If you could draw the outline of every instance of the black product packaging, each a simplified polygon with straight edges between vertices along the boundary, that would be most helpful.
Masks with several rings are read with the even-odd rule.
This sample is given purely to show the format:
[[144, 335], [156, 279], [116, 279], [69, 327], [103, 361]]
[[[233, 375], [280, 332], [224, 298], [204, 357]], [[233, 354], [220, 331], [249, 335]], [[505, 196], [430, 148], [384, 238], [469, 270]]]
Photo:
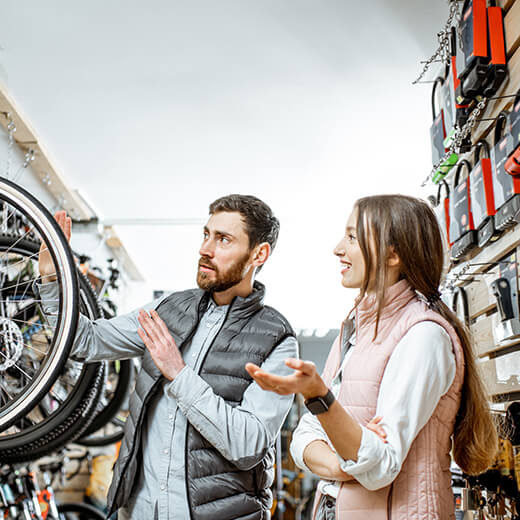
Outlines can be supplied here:
[[[450, 248], [451, 244], [449, 233], [450, 221], [450, 206], [449, 208], [450, 200], [450, 193], [448, 185], [445, 181], [440, 181], [435, 202], [434, 210], [446, 245]], [[445, 196], [441, 198], [441, 190], [444, 186], [445, 190]]]
[[[452, 243], [451, 256], [454, 259], [458, 259], [476, 245], [476, 236], [475, 229], [471, 207], [471, 199], [469, 174], [471, 167], [467, 160], [463, 160], [458, 163], [454, 178], [454, 183], [450, 195], [450, 230], [449, 235]], [[468, 174], [463, 180], [459, 180], [461, 172], [465, 168]]]
[[446, 136], [446, 133], [444, 117], [444, 113], [442, 109], [436, 110], [436, 102], [438, 91], [443, 85], [443, 79], [439, 76], [435, 81], [432, 90], [432, 114], [433, 122], [430, 128], [430, 136], [432, 148], [432, 164], [435, 165], [439, 163], [445, 153], [444, 140]]
[[513, 148], [516, 148], [520, 143], [520, 92], [517, 93], [513, 107], [510, 117], [512, 144]]
[[457, 63], [459, 78], [461, 82], [457, 88], [456, 97], [458, 103], [466, 103], [474, 99], [486, 80], [489, 60], [488, 53], [488, 28], [486, 0], [466, 0], [463, 5], [459, 29], [461, 37], [461, 45], [457, 47]]
[[509, 130], [508, 115], [506, 112], [502, 112], [497, 119], [497, 124], [495, 128], [495, 136], [494, 140], [495, 144], [491, 150], [491, 162], [493, 173], [492, 177], [496, 211], [495, 222], [496, 228], [500, 230], [508, 228], [515, 222], [514, 219], [520, 206], [520, 201], [518, 195], [520, 192], [520, 178], [515, 177], [508, 174], [505, 169], [505, 164], [510, 154], [514, 149], [512, 137]]

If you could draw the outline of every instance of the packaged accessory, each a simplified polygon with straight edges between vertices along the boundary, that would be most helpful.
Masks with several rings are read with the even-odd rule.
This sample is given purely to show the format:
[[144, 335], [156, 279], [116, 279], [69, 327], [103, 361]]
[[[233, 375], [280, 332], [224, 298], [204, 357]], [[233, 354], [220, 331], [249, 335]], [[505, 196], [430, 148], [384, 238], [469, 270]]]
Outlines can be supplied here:
[[[469, 175], [471, 169], [471, 165], [467, 160], [463, 159], [458, 164], [455, 171], [453, 187], [450, 196], [450, 230], [449, 235], [452, 242], [451, 255], [452, 259], [459, 259], [477, 244], [477, 237], [474, 224], [471, 206], [470, 180]], [[464, 179], [460, 180], [460, 174], [463, 169], [467, 172]]]
[[462, 15], [459, 25], [459, 32], [461, 36], [457, 50], [457, 61], [460, 82], [456, 91], [457, 102], [464, 104], [471, 102], [481, 91], [486, 81], [489, 60], [488, 47], [487, 12], [486, 0], [465, 0], [462, 10]]
[[[448, 150], [445, 146], [446, 133], [445, 120], [445, 111], [441, 104], [441, 92], [445, 83], [443, 78], [439, 76], [435, 81], [432, 90], [432, 112], [433, 122], [430, 128], [430, 136], [432, 148], [432, 163], [434, 166], [438, 164]], [[437, 183], [442, 180], [456, 163], [458, 159], [457, 154], [453, 153], [441, 163], [435, 172], [432, 178], [433, 182]], [[450, 116], [451, 125], [453, 125], [452, 117]], [[437, 111], [437, 104], [440, 106]]]
[[496, 212], [495, 219], [495, 228], [498, 230], [503, 230], [513, 225], [520, 216], [520, 177], [516, 177], [508, 174], [505, 169], [506, 162], [513, 149], [513, 141], [510, 133], [509, 116], [508, 112], [503, 111], [498, 115], [494, 133], [494, 145], [491, 151], [491, 159], [493, 186]]
[[[450, 216], [450, 206], [449, 208], [450, 200], [450, 193], [448, 184], [444, 181], [440, 181], [438, 186], [437, 195], [428, 197], [428, 199], [431, 203], [439, 224], [442, 234], [447, 246], [451, 248], [450, 236], [449, 238]], [[445, 196], [441, 200], [441, 190], [444, 186], [445, 192]]]
[[490, 156], [490, 150], [488, 144], [485, 140], [480, 140], [475, 144], [474, 159], [474, 166], [470, 174], [471, 208], [475, 227], [478, 235], [477, 242], [479, 247], [486, 245], [489, 241], [498, 236], [495, 232], [494, 221], [494, 216], [496, 212], [493, 189], [492, 170]]

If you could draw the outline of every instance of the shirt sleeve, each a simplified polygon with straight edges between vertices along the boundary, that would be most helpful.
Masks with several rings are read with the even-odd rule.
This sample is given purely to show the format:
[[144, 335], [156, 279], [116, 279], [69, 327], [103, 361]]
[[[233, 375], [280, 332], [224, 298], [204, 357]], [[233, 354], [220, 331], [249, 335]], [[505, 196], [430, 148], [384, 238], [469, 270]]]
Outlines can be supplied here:
[[396, 478], [415, 438], [431, 417], [440, 399], [449, 389], [455, 377], [456, 365], [450, 337], [443, 327], [433, 322], [421, 322], [412, 327], [397, 345], [389, 360], [381, 383], [376, 413], [383, 418], [381, 424], [387, 434], [386, 444], [373, 432], [363, 427], [362, 436], [357, 462], [340, 459], [341, 469], [351, 475], [367, 489], [374, 490], [387, 486]]
[[292, 440], [290, 446], [290, 453], [296, 465], [301, 469], [311, 471], [305, 464], [303, 455], [306, 447], [312, 442], [317, 440], [321, 440], [329, 443], [329, 440], [317, 418], [309, 412], [303, 414], [296, 428], [293, 433]]
[[[252, 382], [244, 393], [242, 403], [236, 407], [229, 406], [222, 397], [216, 395], [208, 384], [189, 367], [185, 366], [173, 381], [168, 386], [168, 392], [175, 398], [180, 409], [190, 423], [226, 458], [242, 470], [251, 469], [262, 459], [268, 448], [273, 445], [293, 402], [293, 395], [282, 396], [261, 389], [256, 382]], [[287, 357], [298, 357], [297, 340], [293, 337], [288, 337], [277, 346], [261, 365], [262, 370], [281, 375], [288, 375], [293, 372], [284, 362]]]
[[[104, 319], [90, 320], [87, 316], [80, 314], [76, 333], [71, 353], [71, 358], [77, 361], [90, 362], [105, 360], [114, 360], [142, 356], [144, 352], [145, 347], [137, 332], [140, 325], [137, 319], [139, 312], [139, 308], [129, 313], [118, 316], [111, 319]], [[35, 284], [42, 301], [42, 308], [51, 326], [55, 326], [57, 322], [58, 302], [58, 286], [55, 281], [43, 284]], [[166, 295], [142, 307], [147, 310], [154, 309]]]

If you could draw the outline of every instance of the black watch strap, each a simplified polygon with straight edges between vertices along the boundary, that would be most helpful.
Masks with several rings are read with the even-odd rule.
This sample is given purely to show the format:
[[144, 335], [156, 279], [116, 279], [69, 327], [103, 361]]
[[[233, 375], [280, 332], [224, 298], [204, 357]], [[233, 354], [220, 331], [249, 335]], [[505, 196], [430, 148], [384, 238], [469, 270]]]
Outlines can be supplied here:
[[335, 400], [334, 394], [329, 389], [325, 396], [321, 396], [308, 399], [304, 403], [307, 408], [313, 415], [317, 415], [328, 411], [330, 407]]

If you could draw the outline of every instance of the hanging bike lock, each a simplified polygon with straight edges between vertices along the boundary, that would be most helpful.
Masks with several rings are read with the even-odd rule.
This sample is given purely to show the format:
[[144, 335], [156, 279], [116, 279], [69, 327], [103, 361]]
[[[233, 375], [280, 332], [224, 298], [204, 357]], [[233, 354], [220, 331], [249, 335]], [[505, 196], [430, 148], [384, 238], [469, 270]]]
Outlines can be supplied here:
[[489, 45], [490, 61], [488, 66], [486, 78], [483, 87], [482, 94], [486, 97], [494, 97], [507, 75], [506, 54], [503, 15], [503, 11], [501, 7], [497, 6], [495, 0], [490, 0], [487, 10]]
[[[438, 164], [448, 150], [444, 144], [446, 137], [446, 133], [444, 111], [440, 106], [437, 111], [437, 98], [440, 92], [439, 87], [443, 88], [444, 80], [442, 77], [437, 77], [432, 88], [432, 99], [431, 97], [433, 122], [430, 130], [430, 134], [432, 149], [432, 162], [434, 166]], [[455, 153], [451, 153], [449, 157], [440, 163], [437, 169], [432, 176], [432, 181], [436, 184], [445, 177], [456, 163], [459, 156]]]
[[[458, 164], [455, 173], [453, 187], [451, 191], [450, 202], [450, 231], [449, 235], [452, 243], [451, 255], [452, 259], [459, 259], [477, 244], [477, 238], [473, 218], [471, 205], [470, 182], [469, 174], [471, 170], [471, 165], [467, 160], [463, 159]], [[459, 181], [460, 176], [462, 169], [466, 169], [466, 177]]]
[[486, 82], [489, 61], [488, 50], [487, 9], [486, 0], [465, 0], [462, 10], [462, 16], [458, 26], [461, 39], [457, 48], [457, 62], [459, 69], [459, 83], [455, 96], [458, 103], [465, 104], [469, 103], [481, 93]]
[[470, 182], [471, 208], [475, 227], [477, 230], [477, 243], [479, 247], [482, 247], [492, 240], [498, 238], [498, 234], [495, 230], [494, 221], [495, 209], [490, 152], [488, 144], [485, 140], [480, 140], [475, 144], [474, 159], [474, 166], [470, 174]]
[[[447, 247], [451, 247], [450, 236], [449, 238], [450, 216], [449, 209], [450, 199], [450, 192], [448, 184], [444, 181], [440, 181], [438, 186], [437, 195], [429, 197], [429, 199], [432, 203], [433, 209], [443, 236], [446, 242]], [[444, 186], [445, 190], [445, 197], [441, 200], [441, 191]]]
[[509, 116], [508, 112], [502, 111], [497, 118], [494, 134], [494, 145], [491, 151], [491, 158], [493, 186], [495, 205], [497, 211], [495, 217], [495, 227], [499, 230], [503, 230], [512, 226], [520, 216], [520, 177], [515, 176], [508, 174], [505, 168], [506, 162], [513, 148], [513, 141], [509, 129]]

